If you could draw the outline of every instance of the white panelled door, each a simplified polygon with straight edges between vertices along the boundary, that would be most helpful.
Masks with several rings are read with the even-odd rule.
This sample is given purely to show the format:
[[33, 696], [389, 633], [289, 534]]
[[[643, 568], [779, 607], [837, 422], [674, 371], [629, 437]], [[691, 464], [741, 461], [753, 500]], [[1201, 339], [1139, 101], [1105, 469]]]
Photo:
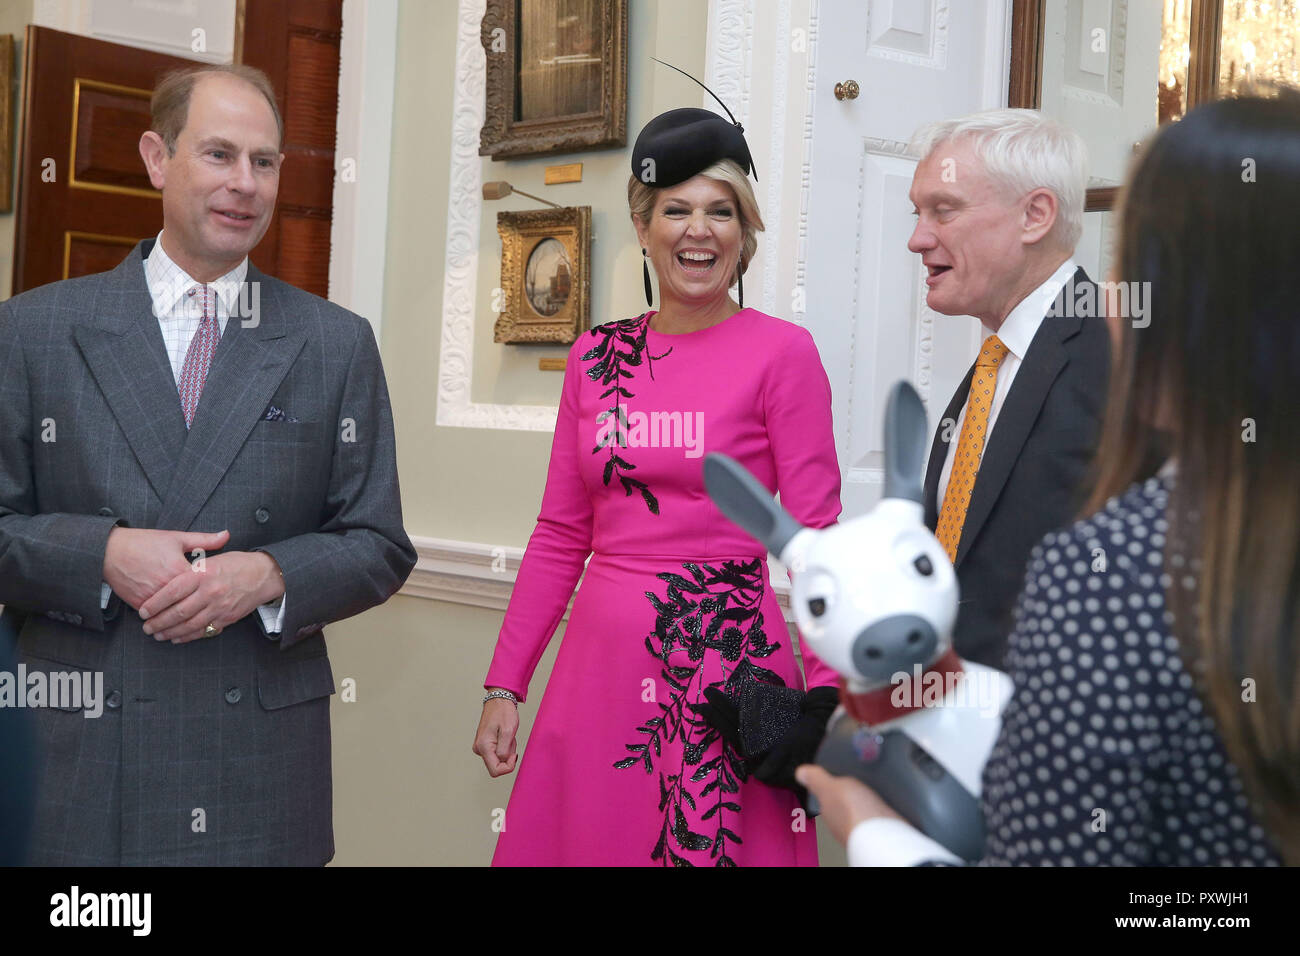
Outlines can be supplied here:
[[[905, 248], [914, 224], [908, 194], [915, 162], [904, 150], [916, 128], [927, 122], [1005, 105], [1009, 57], [1010, 0], [819, 0], [813, 12], [815, 44], [811, 78], [812, 141], [804, 287], [807, 306], [805, 323], [816, 339], [832, 385], [837, 445], [843, 477], [844, 518], [863, 513], [877, 501], [881, 493], [884, 401], [891, 385], [901, 377], [912, 381], [927, 404], [932, 431], [978, 349], [981, 328], [975, 319], [935, 314], [924, 305], [923, 271], [918, 257]], [[836, 100], [835, 84], [852, 79], [861, 87], [857, 99]]]
[[[1080, 133], [1087, 145], [1091, 186], [1117, 186], [1123, 181], [1132, 158], [1134, 145], [1154, 133], [1156, 125], [1163, 4], [1124, 0], [1049, 0], [1044, 7], [1044, 42], [1041, 102], [1043, 111]], [[1084, 231], [1075, 253], [1075, 260], [1094, 279], [1106, 279], [1112, 262], [1115, 219], [1112, 212], [1094, 212], [1084, 216]]]

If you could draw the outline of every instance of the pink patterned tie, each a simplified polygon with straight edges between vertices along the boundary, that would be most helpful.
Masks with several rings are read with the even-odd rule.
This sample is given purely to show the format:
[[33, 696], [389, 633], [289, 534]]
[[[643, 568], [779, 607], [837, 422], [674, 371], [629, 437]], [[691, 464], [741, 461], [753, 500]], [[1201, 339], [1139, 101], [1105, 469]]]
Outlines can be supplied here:
[[184, 363], [179, 384], [179, 393], [187, 429], [191, 426], [214, 354], [221, 336], [214, 308], [210, 313], [209, 306], [211, 299], [209, 287], [205, 284], [202, 288], [203, 296], [203, 318], [189, 346]]

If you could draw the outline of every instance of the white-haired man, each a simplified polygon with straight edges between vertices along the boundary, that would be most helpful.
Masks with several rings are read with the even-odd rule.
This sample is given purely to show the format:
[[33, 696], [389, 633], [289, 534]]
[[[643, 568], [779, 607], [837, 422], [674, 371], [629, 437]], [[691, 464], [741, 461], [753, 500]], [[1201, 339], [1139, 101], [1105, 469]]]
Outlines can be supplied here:
[[1044, 534], [1075, 519], [1082, 482], [1093, 453], [1103, 411], [1110, 363], [1110, 343], [1105, 323], [1074, 304], [1098, 302], [1090, 280], [1072, 257], [1081, 232], [1087, 176], [1085, 148], [1079, 136], [1036, 111], [1007, 108], [925, 126], [913, 139], [912, 152], [920, 157], [910, 193], [917, 222], [907, 246], [927, 268], [927, 304], [938, 313], [978, 317], [986, 335], [978, 358], [948, 404], [936, 433], [926, 474], [926, 519], [953, 560], [962, 592], [953, 645], [963, 658], [1002, 668], [1013, 602], [1020, 589], [1029, 552]]

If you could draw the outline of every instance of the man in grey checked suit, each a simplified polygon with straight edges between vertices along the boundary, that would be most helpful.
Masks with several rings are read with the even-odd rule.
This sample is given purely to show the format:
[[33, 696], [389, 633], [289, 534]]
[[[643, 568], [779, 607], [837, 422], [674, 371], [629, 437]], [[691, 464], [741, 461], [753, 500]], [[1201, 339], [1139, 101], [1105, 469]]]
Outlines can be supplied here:
[[402, 525], [390, 405], [376, 341], [365, 319], [261, 273], [246, 258], [268, 226], [279, 184], [283, 127], [269, 83], [257, 72], [235, 66], [163, 80], [153, 96], [153, 129], [141, 138], [141, 155], [163, 199], [164, 229], [107, 273], [49, 284], [0, 304], [0, 600], [21, 623], [17, 649], [28, 672], [102, 672], [102, 716], [63, 700], [35, 712], [42, 765], [30, 862], [42, 864], [323, 864], [333, 856], [329, 699], [335, 687], [321, 627], [380, 604], [399, 589], [416, 559]]

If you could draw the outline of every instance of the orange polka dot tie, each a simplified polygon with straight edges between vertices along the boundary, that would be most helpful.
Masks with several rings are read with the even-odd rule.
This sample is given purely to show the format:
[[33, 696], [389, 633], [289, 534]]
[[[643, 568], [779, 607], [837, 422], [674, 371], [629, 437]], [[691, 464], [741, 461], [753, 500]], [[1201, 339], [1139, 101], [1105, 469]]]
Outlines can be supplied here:
[[965, 417], [935, 534], [951, 560], [955, 561], [967, 512], [986, 442], [988, 420], [995, 390], [997, 371], [1008, 350], [996, 335], [991, 335], [983, 343], [972, 378]]

